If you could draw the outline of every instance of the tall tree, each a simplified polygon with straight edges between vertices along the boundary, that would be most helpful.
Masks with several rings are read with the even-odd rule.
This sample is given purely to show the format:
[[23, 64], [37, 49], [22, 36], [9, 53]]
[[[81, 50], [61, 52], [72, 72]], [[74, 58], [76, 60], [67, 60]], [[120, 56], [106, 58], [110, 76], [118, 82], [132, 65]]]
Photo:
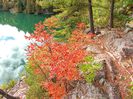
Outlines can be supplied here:
[[115, 0], [111, 0], [110, 11], [110, 20], [109, 24], [110, 28], [113, 28], [114, 27], [113, 22], [114, 12], [114, 8]]
[[90, 28], [90, 30], [93, 34], [95, 32], [94, 29], [94, 24], [93, 17], [92, 4], [92, 0], [88, 0], [88, 4], [89, 16]]

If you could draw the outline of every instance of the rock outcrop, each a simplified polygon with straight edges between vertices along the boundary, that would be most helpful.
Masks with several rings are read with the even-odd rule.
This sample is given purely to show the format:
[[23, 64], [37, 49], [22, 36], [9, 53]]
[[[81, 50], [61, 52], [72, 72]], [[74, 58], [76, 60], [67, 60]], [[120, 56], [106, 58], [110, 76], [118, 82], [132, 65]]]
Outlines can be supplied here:
[[75, 87], [74, 85], [75, 88], [70, 92], [68, 94], [64, 99], [108, 99], [108, 98], [107, 94], [101, 92], [98, 88], [91, 84], [89, 84], [84, 81], [81, 81], [77, 82], [75, 85], [74, 83]]
[[[12, 95], [10, 96], [19, 97], [21, 99], [26, 99], [26, 94], [29, 88], [27, 84], [25, 83], [24, 78], [23, 76], [22, 79], [18, 81], [16, 85], [11, 89], [8, 91], [8, 94]], [[4, 97], [3, 99], [5, 99]]]
[[108, 94], [109, 98], [110, 99], [123, 99], [127, 98], [128, 99], [132, 99], [130, 94], [128, 90], [128, 88], [130, 84], [133, 80], [133, 31], [131, 30], [125, 33], [121, 31], [115, 30], [109, 32], [105, 32], [95, 38], [99, 45], [88, 46], [87, 51], [91, 52], [94, 56], [96, 61], [102, 62], [104, 67], [103, 70], [99, 71], [99, 72], [95, 80], [95, 85], [100, 87], [104, 92]]

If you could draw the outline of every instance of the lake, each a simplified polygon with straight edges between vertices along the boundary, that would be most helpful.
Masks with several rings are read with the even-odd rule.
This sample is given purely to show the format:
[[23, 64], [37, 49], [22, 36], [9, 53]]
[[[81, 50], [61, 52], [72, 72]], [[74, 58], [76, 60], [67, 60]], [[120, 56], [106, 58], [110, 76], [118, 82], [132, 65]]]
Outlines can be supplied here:
[[26, 32], [33, 32], [34, 28], [34, 24], [39, 23], [37, 22], [42, 21], [46, 18], [50, 16], [51, 15], [38, 15], [30, 14], [18, 13], [14, 14], [7, 12], [0, 11], [0, 24], [6, 24], [17, 27], [17, 28]]
[[34, 15], [26, 14], [22, 13], [12, 14], [8, 12], [0, 12], [0, 84], [6, 83], [14, 79], [14, 80], [19, 78], [20, 74], [24, 69], [25, 63], [27, 62], [26, 57], [27, 57], [26, 54], [25, 48], [26, 50], [28, 43], [29, 45], [29, 41], [26, 40], [24, 36], [29, 33], [32, 33], [34, 29], [34, 24], [38, 23], [39, 21], [43, 21], [44, 19], [48, 17], [48, 15]]

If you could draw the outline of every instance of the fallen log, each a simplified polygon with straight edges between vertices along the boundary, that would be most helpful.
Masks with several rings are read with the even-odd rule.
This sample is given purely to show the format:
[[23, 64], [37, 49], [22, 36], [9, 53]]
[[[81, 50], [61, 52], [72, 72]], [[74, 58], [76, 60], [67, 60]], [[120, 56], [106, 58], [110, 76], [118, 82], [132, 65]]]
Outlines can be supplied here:
[[19, 97], [15, 97], [10, 95], [1, 89], [0, 90], [0, 94], [7, 99], [21, 99]]

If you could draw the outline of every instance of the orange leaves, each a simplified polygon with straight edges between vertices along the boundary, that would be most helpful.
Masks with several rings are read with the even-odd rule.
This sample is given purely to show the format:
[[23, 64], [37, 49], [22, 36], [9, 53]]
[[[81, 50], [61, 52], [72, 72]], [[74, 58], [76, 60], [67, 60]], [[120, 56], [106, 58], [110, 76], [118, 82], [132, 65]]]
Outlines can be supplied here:
[[53, 16], [54, 17], [51, 17], [45, 20], [43, 24], [45, 26], [49, 28], [56, 28], [60, 27], [58, 23], [59, 19]]
[[95, 37], [95, 34], [92, 33], [86, 34], [83, 33], [83, 30], [75, 29], [72, 33], [71, 37], [69, 38], [69, 42], [73, 42], [80, 43], [82, 46], [87, 45], [93, 43], [95, 43], [95, 41], [91, 38]]
[[66, 94], [64, 87], [65, 87], [63, 84], [59, 83], [47, 82], [43, 82], [42, 86], [45, 88], [47, 88], [49, 93], [49, 96], [53, 98], [54, 99], [61, 99], [64, 95], [65, 94]]
[[41, 87], [45, 88], [48, 92], [50, 97], [54, 98], [55, 99], [60, 99], [65, 95], [67, 91], [65, 88], [66, 87], [65, 85], [66, 81], [68, 83], [74, 80], [76, 80], [80, 79], [80, 74], [77, 68], [77, 66], [83, 59], [86, 55], [86, 51], [82, 49], [82, 46], [89, 43], [93, 41], [91, 38], [93, 37], [93, 35], [82, 34], [82, 29], [86, 27], [84, 23], [80, 23], [77, 25], [78, 29], [75, 29], [72, 33], [71, 37], [68, 41], [67, 43], [60, 43], [53, 40], [53, 36], [47, 33], [48, 32], [43, 29], [47, 26], [49, 28], [58, 27], [57, 23], [58, 21], [58, 19], [54, 17], [52, 17], [48, 19], [43, 23], [39, 23], [35, 25], [35, 30], [33, 35], [32, 33], [29, 37], [25, 37], [30, 40], [34, 40], [35, 41], [31, 43], [28, 48], [28, 54], [30, 55], [28, 59], [29, 59], [30, 65], [33, 66], [33, 70], [35, 74], [40, 75], [44, 75], [46, 79], [42, 82], [39, 83], [43, 86]]
[[84, 23], [78, 23], [77, 26], [77, 28], [82, 30], [86, 28], [86, 24]]
[[93, 33], [89, 33], [88, 36], [90, 38], [92, 38], [96, 36], [97, 35]]
[[[51, 47], [51, 51], [52, 53], [50, 57], [49, 57], [51, 61], [50, 64], [51, 64], [50, 67], [50, 74], [52, 77], [52, 73], [54, 77], [55, 74], [57, 78], [57, 80], [65, 79], [69, 80], [70, 79], [76, 80], [78, 75], [78, 72], [76, 67], [77, 63], [78, 63], [82, 60], [85, 55], [85, 51], [80, 49], [80, 48], [73, 47], [73, 45], [71, 44], [60, 44], [56, 43], [50, 46]], [[73, 76], [70, 76], [73, 78], [68, 78], [70, 77], [69, 75], [70, 73], [68, 72], [72, 72], [73, 74]], [[73, 49], [73, 50], [71, 49], [72, 47]]]

